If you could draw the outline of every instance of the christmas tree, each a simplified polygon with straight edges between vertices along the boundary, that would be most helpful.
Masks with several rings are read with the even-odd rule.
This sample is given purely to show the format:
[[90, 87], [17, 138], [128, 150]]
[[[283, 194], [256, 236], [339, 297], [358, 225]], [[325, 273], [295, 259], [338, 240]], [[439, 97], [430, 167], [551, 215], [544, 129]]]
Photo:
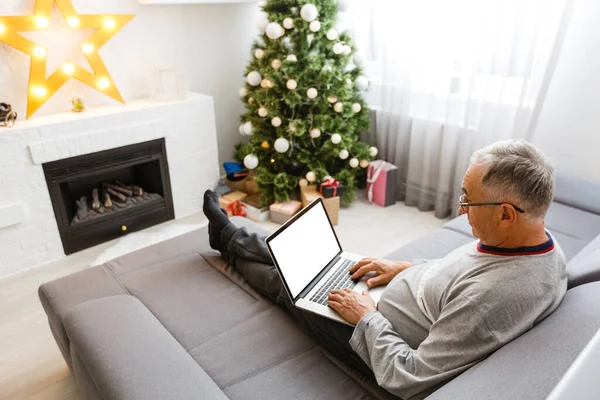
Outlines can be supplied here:
[[348, 203], [354, 200], [358, 177], [377, 154], [377, 149], [359, 141], [359, 134], [369, 128], [368, 110], [360, 94], [370, 84], [363, 75], [362, 60], [355, 52], [350, 33], [335, 31], [339, 0], [269, 0], [261, 7], [269, 20], [259, 23], [260, 37], [253, 43], [252, 58], [245, 71], [246, 85], [239, 91], [248, 111], [241, 117], [240, 133], [251, 137], [248, 143], [236, 146], [236, 158], [250, 170], [254, 170], [255, 178], [266, 201], [285, 201], [300, 186], [318, 183], [333, 178], [345, 186], [344, 201]]

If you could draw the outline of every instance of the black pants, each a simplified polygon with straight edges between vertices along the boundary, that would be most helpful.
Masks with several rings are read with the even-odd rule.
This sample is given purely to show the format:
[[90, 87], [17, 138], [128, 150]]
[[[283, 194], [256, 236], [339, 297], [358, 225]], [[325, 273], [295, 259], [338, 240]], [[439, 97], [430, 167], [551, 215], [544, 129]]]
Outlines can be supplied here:
[[245, 228], [238, 228], [230, 223], [223, 231], [221, 237], [225, 250], [222, 255], [236, 270], [242, 274], [246, 282], [255, 290], [292, 314], [298, 322], [321, 346], [365, 375], [374, 379], [373, 372], [354, 351], [349, 344], [353, 331], [352, 327], [324, 317], [305, 311], [294, 306], [289, 297], [280, 278], [276, 268], [273, 264], [265, 242], [265, 238], [255, 234], [249, 234]]

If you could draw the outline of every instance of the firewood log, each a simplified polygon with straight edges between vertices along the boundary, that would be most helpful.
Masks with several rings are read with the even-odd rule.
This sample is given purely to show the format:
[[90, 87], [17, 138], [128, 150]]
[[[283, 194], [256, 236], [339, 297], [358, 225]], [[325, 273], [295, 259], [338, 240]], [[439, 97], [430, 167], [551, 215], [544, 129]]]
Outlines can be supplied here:
[[113, 206], [110, 195], [106, 190], [103, 190], [102, 196], [104, 205], [104, 207], [108, 209], [113, 207], [111, 206]]
[[92, 209], [95, 210], [99, 210], [101, 205], [100, 203], [98, 189], [94, 188], [92, 194]]
[[138, 186], [134, 185], [127, 185], [119, 181], [114, 182], [119, 186], [120, 186], [132, 191], [135, 196], [142, 196], [143, 194], [144, 193], [142, 188]]
[[111, 198], [120, 202], [126, 202], [127, 198], [126, 196], [116, 191], [109, 187], [107, 188], [106, 189], [107, 193], [110, 194]]
[[117, 185], [112, 184], [105, 182], [104, 181], [103, 186], [104, 188], [110, 189], [114, 191], [122, 194], [128, 197], [132, 197], [133, 195], [133, 191], [129, 189], [124, 188]]
[[79, 220], [83, 220], [87, 218], [89, 214], [89, 210], [86, 196], [82, 196], [79, 201], [78, 199], [76, 202], [77, 208], [77, 216]]

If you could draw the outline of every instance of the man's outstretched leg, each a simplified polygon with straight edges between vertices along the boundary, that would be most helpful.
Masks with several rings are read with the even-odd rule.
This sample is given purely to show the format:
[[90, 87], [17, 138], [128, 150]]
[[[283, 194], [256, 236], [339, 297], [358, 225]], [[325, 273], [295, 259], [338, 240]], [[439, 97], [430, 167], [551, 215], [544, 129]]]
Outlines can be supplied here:
[[258, 292], [293, 314], [296, 319], [315, 339], [319, 344], [363, 373], [372, 376], [372, 371], [352, 349], [348, 343], [352, 335], [353, 328], [335, 321], [302, 310], [293, 305], [280, 278], [276, 268], [273, 264], [263, 237], [256, 234], [249, 234], [245, 228], [238, 228], [230, 222], [228, 216], [220, 209], [217, 195], [211, 191], [205, 192], [203, 210], [209, 220], [209, 238], [211, 247], [221, 253], [224, 259], [230, 263], [244, 278], [246, 282]]

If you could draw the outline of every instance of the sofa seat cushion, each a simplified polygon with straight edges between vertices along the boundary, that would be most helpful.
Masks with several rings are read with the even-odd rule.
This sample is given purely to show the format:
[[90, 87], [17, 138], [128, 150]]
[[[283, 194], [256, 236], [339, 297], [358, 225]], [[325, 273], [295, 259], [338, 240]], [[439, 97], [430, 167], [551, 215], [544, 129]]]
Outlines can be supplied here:
[[534, 328], [497, 351], [485, 360], [465, 372], [428, 397], [431, 400], [454, 399], [472, 400], [517, 399], [524, 400], [545, 399], [585, 346], [600, 328], [600, 282], [594, 282], [569, 290], [560, 306], [556, 311]]
[[599, 235], [591, 242], [568, 263], [569, 287], [573, 287], [587, 283], [596, 281], [600, 281], [600, 235]]

